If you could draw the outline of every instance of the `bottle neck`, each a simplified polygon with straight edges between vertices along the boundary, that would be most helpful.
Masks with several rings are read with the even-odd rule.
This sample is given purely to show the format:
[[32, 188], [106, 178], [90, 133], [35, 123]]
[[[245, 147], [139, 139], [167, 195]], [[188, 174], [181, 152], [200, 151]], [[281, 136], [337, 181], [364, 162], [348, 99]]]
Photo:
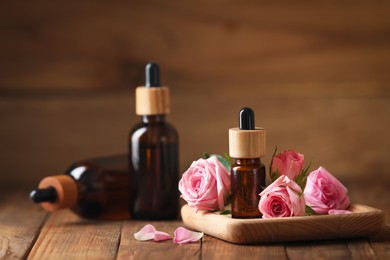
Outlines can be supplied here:
[[238, 165], [254, 165], [261, 164], [261, 159], [259, 158], [232, 158], [234, 159], [234, 163]]
[[141, 121], [146, 124], [161, 123], [165, 123], [165, 114], [160, 114], [162, 115], [142, 115], [141, 117]]

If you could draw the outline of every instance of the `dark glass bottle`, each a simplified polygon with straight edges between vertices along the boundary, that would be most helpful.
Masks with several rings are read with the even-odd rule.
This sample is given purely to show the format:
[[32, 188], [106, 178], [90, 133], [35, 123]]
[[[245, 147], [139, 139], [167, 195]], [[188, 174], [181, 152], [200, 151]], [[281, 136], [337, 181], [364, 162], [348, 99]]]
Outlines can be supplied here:
[[112, 220], [119, 219], [127, 219], [131, 217], [128, 209], [129, 199], [129, 187], [128, 156], [126, 155], [108, 157], [91, 159], [77, 162], [70, 166], [64, 175], [50, 176], [43, 179], [39, 185], [39, 189], [33, 190], [30, 195], [33, 202], [41, 204], [43, 208], [49, 211], [55, 211], [60, 209], [69, 208], [74, 212], [82, 217], [94, 219], [95, 218]]
[[231, 188], [234, 195], [232, 198], [232, 218], [254, 218], [261, 217], [258, 207], [260, 197], [259, 196], [265, 186], [265, 167], [259, 158], [241, 159], [235, 158], [231, 170]]
[[129, 169], [134, 175], [135, 200], [130, 203], [131, 214], [134, 219], [173, 219], [177, 218], [179, 202], [178, 185], [179, 162], [178, 159], [178, 134], [175, 128], [165, 120], [165, 114], [169, 112], [168, 88], [160, 86], [158, 65], [154, 63], [149, 63], [146, 68], [146, 87], [137, 87], [136, 94], [136, 113], [141, 116], [141, 122], [132, 129], [129, 134]]
[[265, 167], [260, 158], [265, 155], [265, 132], [263, 128], [256, 128], [254, 122], [254, 113], [252, 109], [248, 108], [242, 108], [239, 114], [239, 128], [233, 128], [229, 129], [229, 154], [235, 160], [231, 168], [232, 218], [257, 218], [261, 216], [258, 206], [260, 199], [259, 195], [265, 186]]

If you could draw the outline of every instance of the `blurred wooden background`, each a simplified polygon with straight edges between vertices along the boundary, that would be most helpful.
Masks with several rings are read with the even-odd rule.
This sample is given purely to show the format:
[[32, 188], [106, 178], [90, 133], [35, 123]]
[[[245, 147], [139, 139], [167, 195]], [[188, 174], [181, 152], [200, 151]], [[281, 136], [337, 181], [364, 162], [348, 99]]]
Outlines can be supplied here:
[[171, 87], [172, 113], [168, 118], [179, 130], [181, 141], [181, 170], [183, 171], [204, 152], [221, 153], [228, 151], [228, 128], [237, 126], [237, 115], [240, 108], [250, 106], [256, 111], [256, 125], [266, 127], [268, 156], [264, 159], [267, 165], [276, 144], [280, 150], [291, 148], [305, 154], [307, 161], [313, 160], [313, 169], [321, 164], [342, 180], [367, 184], [376, 177], [387, 188], [390, 183], [390, 133], [390, 1], [350, 1], [342, 3], [338, 1], [302, 2], [282, 1], [262, 3], [255, 1], [175, 1], [1, 1], [0, 6], [0, 168], [1, 185], [35, 185], [43, 176], [61, 173], [72, 162], [83, 158], [127, 152], [127, 132], [139, 120], [134, 114], [134, 88], [144, 83], [144, 64], [150, 60], [159, 61], [162, 71], [162, 82]]

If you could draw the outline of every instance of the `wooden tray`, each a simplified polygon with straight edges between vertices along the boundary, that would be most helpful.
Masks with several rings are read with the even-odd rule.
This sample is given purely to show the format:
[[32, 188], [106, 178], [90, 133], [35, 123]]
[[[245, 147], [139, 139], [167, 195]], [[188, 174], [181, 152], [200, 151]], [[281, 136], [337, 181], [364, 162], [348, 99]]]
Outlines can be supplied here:
[[281, 242], [307, 240], [332, 239], [336, 238], [359, 237], [366, 236], [374, 234], [380, 230], [384, 222], [384, 214], [381, 210], [359, 204], [352, 204], [349, 210], [353, 212], [352, 214], [336, 215], [325, 215], [294, 217], [284, 218], [262, 219], [234, 219], [229, 215], [223, 215], [202, 211], [197, 212], [187, 205], [182, 206], [181, 213], [183, 221], [188, 227], [229, 242], [241, 244], [251, 244], [271, 242]]

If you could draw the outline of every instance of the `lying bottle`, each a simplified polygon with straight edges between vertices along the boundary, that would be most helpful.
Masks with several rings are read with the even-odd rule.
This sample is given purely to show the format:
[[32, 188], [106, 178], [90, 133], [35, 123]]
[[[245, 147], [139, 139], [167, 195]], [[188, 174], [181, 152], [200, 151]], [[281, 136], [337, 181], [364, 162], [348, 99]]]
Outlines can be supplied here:
[[128, 207], [130, 198], [130, 185], [128, 170], [128, 155], [115, 156], [100, 158], [95, 158], [74, 163], [63, 175], [51, 176], [44, 178], [39, 184], [38, 189], [34, 190], [30, 193], [30, 197], [33, 202], [38, 203], [46, 210], [51, 212], [62, 209], [68, 208], [80, 216], [85, 218], [94, 219], [105, 219], [110, 220], [129, 219], [130, 215]]

